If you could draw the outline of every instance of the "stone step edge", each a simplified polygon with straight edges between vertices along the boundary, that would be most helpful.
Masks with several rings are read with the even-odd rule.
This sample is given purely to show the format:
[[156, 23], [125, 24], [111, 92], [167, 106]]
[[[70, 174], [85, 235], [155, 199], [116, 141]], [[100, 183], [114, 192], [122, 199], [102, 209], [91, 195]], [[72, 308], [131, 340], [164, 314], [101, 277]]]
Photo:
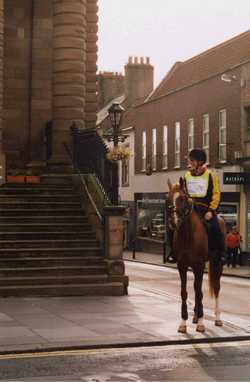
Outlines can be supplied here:
[[106, 266], [104, 264], [100, 264], [98, 265], [89, 265], [73, 266], [61, 265], [45, 267], [35, 267], [29, 266], [31, 267], [26, 267], [4, 268], [0, 268], [0, 273], [3, 272], [19, 272], [34, 271], [38, 270], [36, 271], [61, 270], [88, 270], [99, 269], [106, 270]]
[[87, 241], [90, 242], [95, 243], [98, 241], [94, 239], [83, 238], [81, 239], [42, 239], [32, 240], [34, 239], [28, 240], [1, 240], [0, 238], [0, 247], [1, 249], [1, 244], [24, 244], [26, 243], [35, 244], [53, 243], [65, 243], [63, 242], [72, 243], [81, 242], [83, 243]]
[[[12, 232], [1, 231], [0, 233], [0, 237], [2, 235], [40, 235], [38, 234], [44, 235], [42, 234], [51, 235], [62, 235], [73, 234], [84, 235], [86, 232], [86, 235], [89, 235], [91, 232], [65, 231], [26, 231], [28, 232], [22, 231], [10, 231]], [[92, 233], [95, 234], [94, 230]]]
[[26, 252], [38, 251], [38, 250], [43, 252], [50, 251], [60, 252], [61, 251], [77, 251], [92, 250], [90, 251], [97, 250], [101, 250], [101, 247], [71, 247], [57, 248], [51, 247], [53, 248], [31, 248], [27, 247], [29, 248], [0, 248], [0, 255], [2, 251], [3, 252], [21, 252], [28, 251]]
[[87, 257], [79, 256], [65, 256], [59, 257], [61, 256], [56, 257], [50, 256], [52, 257], [37, 257], [34, 256], [30, 257], [21, 257], [13, 258], [15, 257], [10, 258], [6, 258], [0, 257], [0, 264], [2, 261], [7, 262], [12, 262], [19, 261], [23, 262], [28, 261], [38, 261], [61, 260], [82, 260], [86, 261], [93, 260], [103, 260], [105, 259], [101, 256], [90, 256], [92, 257], [85, 256]]
[[93, 283], [87, 284], [62, 284], [42, 285], [28, 285], [8, 286], [0, 286], [0, 291], [2, 290], [15, 289], [17, 288], [21, 290], [22, 289], [42, 289], [67, 288], [65, 289], [73, 288], [77, 288], [81, 287], [84, 288], [88, 288], [89, 286], [93, 287], [95, 286], [99, 288], [100, 286], [104, 287], [113, 286], [123, 286], [123, 283], [119, 282], [107, 282], [102, 285]]
[[43, 276], [30, 276], [16, 277], [10, 276], [12, 277], [0, 277], [0, 282], [3, 281], [7, 280], [10, 281], [36, 280], [48, 280], [53, 279], [51, 280], [58, 279], [71, 279], [80, 278], [84, 280], [89, 279], [108, 279], [108, 274], [104, 273], [103, 274], [99, 274], [81, 275], [83, 274], [75, 275], [63, 275]]

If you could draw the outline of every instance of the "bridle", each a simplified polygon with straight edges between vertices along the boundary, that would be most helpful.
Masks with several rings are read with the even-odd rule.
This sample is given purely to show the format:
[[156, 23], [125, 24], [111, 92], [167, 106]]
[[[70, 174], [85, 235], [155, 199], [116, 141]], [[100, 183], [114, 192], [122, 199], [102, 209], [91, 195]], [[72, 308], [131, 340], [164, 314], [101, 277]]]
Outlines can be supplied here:
[[[168, 226], [172, 229], [178, 229], [185, 221], [188, 216], [190, 216], [193, 210], [193, 199], [189, 198], [187, 194], [182, 192], [173, 202], [173, 198], [167, 198], [166, 203], [166, 209]], [[181, 206], [177, 205], [181, 203], [182, 202]]]

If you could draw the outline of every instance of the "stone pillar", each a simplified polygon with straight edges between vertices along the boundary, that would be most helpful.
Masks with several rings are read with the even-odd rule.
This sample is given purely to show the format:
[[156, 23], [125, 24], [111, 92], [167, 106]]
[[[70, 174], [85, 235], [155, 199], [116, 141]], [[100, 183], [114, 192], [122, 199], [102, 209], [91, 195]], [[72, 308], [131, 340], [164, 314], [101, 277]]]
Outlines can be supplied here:
[[48, 121], [52, 119], [52, 85], [53, 49], [53, 31], [52, 8], [51, 0], [33, 0], [33, 6], [32, 15], [33, 17], [31, 31], [31, 63], [30, 90], [31, 94], [30, 117], [30, 132], [29, 136], [30, 156], [30, 166], [36, 166], [45, 159], [44, 135], [46, 124]]
[[3, 118], [3, 63], [3, 45], [4, 39], [4, 0], [0, 0], [0, 185], [1, 185], [6, 182], [5, 181], [5, 156], [3, 152], [2, 151], [2, 140]]
[[2, 127], [3, 117], [3, 56], [4, 28], [4, 0], [0, 0], [0, 151], [2, 151], [2, 131], [3, 125]]
[[61, 163], [67, 161], [67, 156], [62, 143], [70, 143], [70, 127], [73, 121], [80, 127], [84, 127], [85, 115], [85, 93], [86, 79], [85, 75], [86, 69], [86, 0], [53, 0], [53, 44], [54, 48], [53, 53], [53, 145], [52, 162], [56, 162]]
[[98, 10], [97, 0], [87, 0], [87, 9], [86, 18], [87, 24], [86, 47], [86, 93], [85, 116], [85, 124], [86, 128], [92, 128], [96, 126], [97, 106], [97, 46], [98, 18], [97, 14]]
[[126, 207], [120, 206], [107, 206], [103, 208], [103, 213], [105, 221], [105, 231], [104, 235], [105, 239], [105, 260], [107, 264], [107, 268], [110, 282], [122, 282], [124, 287], [124, 294], [127, 294], [128, 278], [125, 274], [125, 268], [123, 258], [123, 245], [124, 229], [123, 218], [125, 211]]

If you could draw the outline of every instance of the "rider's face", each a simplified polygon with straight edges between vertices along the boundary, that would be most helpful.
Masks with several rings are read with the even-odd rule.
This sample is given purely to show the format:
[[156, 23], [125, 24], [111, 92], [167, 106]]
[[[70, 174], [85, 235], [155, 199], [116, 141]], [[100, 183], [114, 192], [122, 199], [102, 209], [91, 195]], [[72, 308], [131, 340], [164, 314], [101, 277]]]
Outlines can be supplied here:
[[199, 162], [196, 160], [188, 159], [188, 164], [189, 166], [192, 170], [196, 170], [199, 166]]

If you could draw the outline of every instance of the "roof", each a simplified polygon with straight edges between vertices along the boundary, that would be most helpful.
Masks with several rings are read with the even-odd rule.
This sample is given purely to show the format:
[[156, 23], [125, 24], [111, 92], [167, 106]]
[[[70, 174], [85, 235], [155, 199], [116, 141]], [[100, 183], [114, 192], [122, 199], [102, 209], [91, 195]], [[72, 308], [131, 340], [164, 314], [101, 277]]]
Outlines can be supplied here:
[[126, 95], [122, 95], [112, 99], [109, 103], [104, 106], [97, 114], [97, 119], [96, 126], [98, 126], [107, 118], [108, 114], [108, 110], [114, 102], [121, 104], [123, 103], [126, 97], [124, 96]]
[[179, 89], [190, 86], [201, 81], [220, 74], [244, 63], [250, 61], [250, 30], [249, 30], [241, 34], [204, 52], [184, 62], [178, 62], [174, 65], [151, 95], [146, 101], [149, 101], [168, 94]]

